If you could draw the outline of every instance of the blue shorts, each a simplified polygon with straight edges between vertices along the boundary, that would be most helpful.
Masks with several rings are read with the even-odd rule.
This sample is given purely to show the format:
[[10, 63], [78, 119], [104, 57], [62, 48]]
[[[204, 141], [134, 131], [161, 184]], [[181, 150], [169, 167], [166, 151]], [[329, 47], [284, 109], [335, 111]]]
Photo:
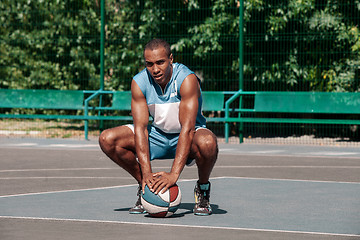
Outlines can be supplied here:
[[[166, 133], [155, 127], [151, 125], [148, 125], [149, 140], [149, 144], [150, 160], [159, 159], [174, 159], [176, 151], [179, 135], [178, 133], [170, 134], [171, 133]], [[134, 133], [134, 128], [132, 124], [129, 124], [125, 126], [128, 126]], [[192, 160], [192, 159], [188, 159], [187, 164], [189, 164]], [[200, 127], [195, 130], [202, 128]]]

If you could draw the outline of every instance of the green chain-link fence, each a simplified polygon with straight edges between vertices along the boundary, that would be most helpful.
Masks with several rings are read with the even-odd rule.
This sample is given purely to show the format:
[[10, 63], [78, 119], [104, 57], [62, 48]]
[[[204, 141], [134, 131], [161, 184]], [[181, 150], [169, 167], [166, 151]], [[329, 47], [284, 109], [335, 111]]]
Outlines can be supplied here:
[[[21, 89], [49, 89], [96, 90], [100, 88], [113, 91], [129, 90], [131, 79], [144, 66], [142, 56], [143, 45], [150, 39], [156, 37], [166, 39], [171, 44], [175, 60], [187, 65], [199, 75], [204, 91], [236, 91], [240, 88], [246, 91], [359, 91], [360, 0], [316, 0], [251, 0], [247, 1], [229, 0], [177, 0], [171, 1], [149, 0], [48, 0], [2, 0], [0, 4], [1, 31], [0, 50], [0, 88]], [[356, 142], [360, 136], [356, 126], [333, 126], [290, 124], [265, 124], [245, 123], [242, 128], [245, 142], [261, 141], [274, 142], [291, 140], [300, 143], [340, 140]], [[37, 133], [39, 137], [45, 128], [49, 137], [69, 137], [82, 136], [82, 122], [1, 120], [2, 135], [10, 134]], [[231, 124], [231, 142], [239, 142], [239, 124]], [[222, 138], [224, 123], [210, 123], [209, 127]], [[90, 138], [98, 135], [99, 121], [90, 122], [91, 129]], [[106, 128], [122, 123], [106, 121], [102, 127]], [[17, 110], [1, 109], [0, 111], [26, 111], [35, 114], [35, 110]], [[100, 32], [103, 25], [103, 40]], [[105, 58], [100, 57], [103, 49]], [[101, 13], [102, 5], [105, 11]]]
[[[360, 88], [360, 33], [359, 29], [360, 15], [360, 1], [335, 1], [327, 0], [321, 1], [304, 0], [300, 1], [244, 1], [244, 60], [243, 90], [248, 91], [305, 91], [328, 92], [359, 92]], [[267, 124], [245, 123], [244, 128], [245, 143], [261, 139], [270, 143], [284, 142], [330, 144], [340, 144], [345, 142], [358, 141], [360, 137], [358, 126], [340, 125], [296, 124]], [[233, 135], [237, 134], [237, 129], [233, 126]]]

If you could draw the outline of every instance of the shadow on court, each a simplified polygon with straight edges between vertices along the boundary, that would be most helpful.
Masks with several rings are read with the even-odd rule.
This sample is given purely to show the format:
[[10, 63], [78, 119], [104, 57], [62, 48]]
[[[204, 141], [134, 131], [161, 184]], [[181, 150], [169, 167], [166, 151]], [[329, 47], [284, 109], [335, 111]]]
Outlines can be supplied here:
[[[182, 202], [179, 207], [178, 210], [182, 212], [181, 214], [177, 213], [173, 214], [171, 217], [171, 218], [175, 218], [184, 217], [184, 216], [189, 214], [193, 214], [194, 203], [186, 203]], [[216, 204], [211, 204], [212, 210], [213, 210], [213, 214], [226, 214], [227, 212], [226, 210], [220, 209], [218, 205]], [[114, 209], [114, 211], [120, 212], [124, 212], [128, 213], [128, 212], [130, 209], [130, 207], [126, 208], [124, 208]], [[148, 215], [147, 217], [149, 217]]]

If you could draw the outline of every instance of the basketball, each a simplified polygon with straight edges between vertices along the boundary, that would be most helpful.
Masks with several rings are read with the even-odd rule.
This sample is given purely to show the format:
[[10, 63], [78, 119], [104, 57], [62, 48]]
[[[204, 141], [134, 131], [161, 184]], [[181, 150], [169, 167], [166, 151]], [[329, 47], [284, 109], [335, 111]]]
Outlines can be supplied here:
[[171, 187], [164, 193], [159, 192], [157, 195], [155, 193], [151, 192], [147, 185], [145, 186], [144, 193], [141, 194], [141, 202], [144, 208], [150, 216], [162, 218], [163, 217], [168, 217], [174, 214], [178, 208], [181, 202], [181, 192], [179, 187], [176, 184]]

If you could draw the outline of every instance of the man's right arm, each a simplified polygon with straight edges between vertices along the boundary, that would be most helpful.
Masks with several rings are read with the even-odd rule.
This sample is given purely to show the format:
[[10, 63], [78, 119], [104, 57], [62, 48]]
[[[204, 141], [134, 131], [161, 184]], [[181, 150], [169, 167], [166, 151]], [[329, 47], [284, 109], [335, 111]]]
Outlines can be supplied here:
[[140, 165], [142, 173], [142, 187], [143, 191], [146, 183], [151, 190], [151, 184], [153, 176], [152, 175], [152, 171], [150, 161], [149, 147], [148, 140], [148, 133], [147, 128], [149, 120], [149, 114], [147, 105], [146, 100], [140, 88], [134, 80], [132, 80], [131, 89], [132, 96], [131, 107], [132, 114], [134, 123], [135, 141], [136, 152]]

